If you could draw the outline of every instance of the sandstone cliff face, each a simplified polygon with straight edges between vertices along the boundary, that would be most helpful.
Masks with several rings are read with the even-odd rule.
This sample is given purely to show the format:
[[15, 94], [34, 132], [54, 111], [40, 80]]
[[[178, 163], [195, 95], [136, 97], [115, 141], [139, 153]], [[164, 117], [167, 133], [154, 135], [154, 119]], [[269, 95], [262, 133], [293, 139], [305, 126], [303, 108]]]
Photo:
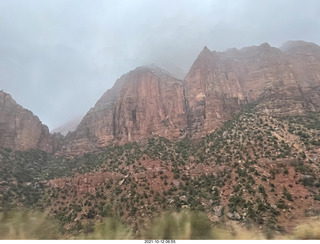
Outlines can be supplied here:
[[141, 67], [124, 75], [115, 83], [114, 87], [106, 92], [84, 118], [75, 132], [69, 135], [63, 151], [76, 154], [80, 149], [85, 152], [93, 151], [113, 143], [122, 144], [135, 141], [142, 141], [151, 136], [156, 135], [162, 136], [172, 140], [178, 140], [185, 137], [198, 138], [212, 132], [237, 113], [245, 104], [258, 103], [257, 108], [264, 113], [282, 116], [301, 114], [306, 112], [319, 110], [320, 104], [320, 47], [315, 44], [298, 41], [300, 42], [288, 42], [280, 49], [272, 47], [267, 43], [256, 46], [239, 49], [230, 49], [224, 52], [210, 51], [206, 46], [197, 58], [183, 81], [174, 78], [166, 72], [156, 67]]
[[302, 42], [292, 42], [285, 45], [282, 50], [272, 47], [266, 43], [259, 46], [244, 48], [240, 50], [232, 49], [222, 52], [211, 51], [205, 47], [192, 66], [184, 81], [187, 105], [188, 123], [188, 132], [192, 137], [197, 138], [213, 131], [238, 112], [243, 104], [259, 102], [258, 107], [264, 112], [281, 116], [300, 114], [306, 111], [319, 110], [320, 62], [320, 47], [314, 44]]
[[290, 67], [294, 75], [295, 79], [299, 85], [299, 89], [304, 99], [304, 107], [309, 110], [314, 111], [319, 111], [320, 107], [320, 47], [313, 43], [301, 41], [290, 41], [283, 45], [281, 48], [286, 58], [290, 64]]
[[222, 125], [222, 123], [231, 118], [232, 113], [237, 111], [240, 104], [245, 102], [245, 97], [236, 71], [231, 63], [227, 63], [224, 56], [216, 52], [211, 52], [206, 46], [200, 54], [192, 66], [184, 81], [187, 105], [188, 123], [188, 131], [192, 137], [197, 137], [211, 132]]
[[52, 152], [52, 140], [48, 130], [47, 126], [43, 125], [39, 119], [30, 111], [25, 109], [19, 105], [14, 101], [10, 95], [0, 90], [0, 147], [8, 148], [14, 150], [20, 150], [37, 149], [42, 150], [48, 152]]
[[142, 141], [151, 136], [156, 135], [162, 136], [172, 140], [177, 140], [185, 137], [186, 119], [186, 113], [182, 82], [159, 68], [153, 66], [151, 67], [140, 67], [124, 75], [115, 83], [114, 87], [106, 92], [89, 112], [85, 116], [75, 132], [70, 135], [67, 139], [69, 143], [65, 146], [64, 150], [69, 152], [76, 151], [78, 147], [84, 147], [93, 152], [97, 148], [107, 146], [113, 143], [123, 144], [129, 142]]

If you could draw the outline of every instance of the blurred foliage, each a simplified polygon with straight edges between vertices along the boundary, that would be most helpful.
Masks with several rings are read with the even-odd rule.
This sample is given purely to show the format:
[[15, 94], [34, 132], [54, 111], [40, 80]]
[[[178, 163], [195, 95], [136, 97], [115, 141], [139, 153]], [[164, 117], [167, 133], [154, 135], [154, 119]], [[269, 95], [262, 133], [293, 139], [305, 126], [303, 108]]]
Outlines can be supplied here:
[[[84, 229], [83, 233], [82, 233], [78, 236], [72, 237], [76, 239], [95, 240], [126, 240], [133, 239], [133, 235], [129, 229], [126, 224], [123, 223], [119, 220], [115, 218], [109, 218], [111, 217], [104, 219], [104, 221], [93, 226], [93, 224], [88, 222], [89, 228], [88, 227]], [[91, 225], [92, 228], [90, 228]]]
[[[111, 217], [106, 218], [101, 222], [87, 222], [84, 226], [86, 227], [79, 232], [72, 235], [65, 233], [57, 221], [49, 217], [44, 213], [28, 210], [13, 210], [6, 212], [0, 213], [0, 239], [5, 240], [55, 240], [60, 239], [83, 240], [125, 240], [142, 239], [179, 240], [250, 240], [267, 239], [268, 236], [256, 226], [248, 229], [239, 224], [235, 224], [231, 226], [219, 224], [212, 225], [207, 216], [203, 213], [198, 213], [190, 211], [172, 212], [164, 212], [158, 217], [152, 219], [141, 229], [135, 232], [117, 218]], [[320, 240], [320, 218], [308, 218], [305, 222], [294, 228], [291, 234], [272, 236], [276, 240], [284, 239], [295, 240]]]
[[309, 221], [298, 226], [294, 228], [293, 234], [290, 236], [286, 236], [287, 239], [302, 240], [320, 240], [320, 220], [318, 219], [310, 219]]
[[42, 213], [26, 210], [19, 211], [15, 210], [11, 210], [9, 211], [0, 213], [0, 239], [9, 240], [19, 240], [23, 239], [24, 240], [28, 239], [35, 240], [40, 239], [42, 240], [59, 239], [61, 238], [61, 227], [58, 222]]
[[210, 222], [206, 215], [203, 213], [199, 213], [183, 211], [179, 213], [164, 213], [159, 217], [152, 220], [152, 221], [146, 230], [142, 231], [142, 239], [168, 239], [166, 240], [175, 239], [183, 239], [187, 240], [190, 239], [194, 240], [199, 239], [214, 239]]

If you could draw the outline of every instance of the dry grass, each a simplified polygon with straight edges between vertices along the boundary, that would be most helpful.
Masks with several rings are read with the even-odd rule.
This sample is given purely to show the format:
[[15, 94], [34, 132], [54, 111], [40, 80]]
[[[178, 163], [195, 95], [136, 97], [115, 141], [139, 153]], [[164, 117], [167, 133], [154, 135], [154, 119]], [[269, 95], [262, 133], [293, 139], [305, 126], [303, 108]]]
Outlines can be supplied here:
[[142, 235], [141, 239], [178, 239], [182, 240], [199, 239], [212, 239], [212, 229], [209, 221], [206, 215], [202, 214], [197, 214], [185, 211], [178, 213], [164, 213], [159, 217], [154, 219], [148, 224], [146, 229], [142, 231]]
[[40, 240], [48, 239], [46, 240], [55, 239], [59, 239], [61, 233], [57, 222], [41, 213], [28, 211], [8, 211], [10, 212], [0, 213], [0, 239], [7, 240], [27, 240], [25, 239], [33, 240], [42, 239]]
[[311, 220], [298, 226], [294, 228], [293, 234], [289, 236], [286, 236], [286, 239], [303, 240], [320, 240], [320, 219], [318, 218], [314, 219], [309, 219]]
[[113, 218], [107, 218], [102, 222], [94, 226], [93, 232], [85, 234], [83, 233], [76, 237], [74, 238], [76, 239], [97, 240], [128, 240], [133, 239], [133, 236], [131, 232], [127, 227], [125, 224], [123, 224], [119, 221]]
[[176, 213], [166, 213], [161, 215], [161, 217], [155, 219], [150, 223], [149, 228], [142, 232], [142, 239], [168, 239], [193, 240], [197, 239], [208, 240], [218, 239], [225, 240], [243, 240], [250, 239], [254, 240], [261, 239], [266, 239], [260, 231], [256, 229], [251, 229], [250, 231], [243, 227], [237, 224], [231, 227], [226, 228], [225, 226], [214, 226], [210, 223], [208, 218], [205, 214], [186, 211]]
[[[98, 224], [90, 224], [90, 232], [83, 231], [80, 235], [68, 237], [70, 239], [90, 239], [94, 240], [113, 239], [122, 240], [139, 239], [165, 239], [188, 240], [205, 239], [236, 240], [260, 240], [266, 238], [259, 229], [255, 228], [248, 230], [235, 222], [231, 225], [225, 226], [212, 225], [205, 214], [186, 211], [176, 213], [164, 213], [159, 217], [152, 220], [147, 224], [145, 228], [140, 230], [138, 235], [133, 233], [126, 225], [115, 219], [109, 218]], [[12, 240], [24, 240], [29, 239], [33, 240], [40, 239], [64, 239], [59, 225], [56, 221], [42, 213], [31, 211], [11, 211], [4, 213], [0, 213], [0, 239]], [[304, 240], [311, 239], [320, 240], [320, 218], [310, 218], [308, 221], [294, 228], [293, 233], [289, 235], [280, 235], [273, 238], [275, 239]]]

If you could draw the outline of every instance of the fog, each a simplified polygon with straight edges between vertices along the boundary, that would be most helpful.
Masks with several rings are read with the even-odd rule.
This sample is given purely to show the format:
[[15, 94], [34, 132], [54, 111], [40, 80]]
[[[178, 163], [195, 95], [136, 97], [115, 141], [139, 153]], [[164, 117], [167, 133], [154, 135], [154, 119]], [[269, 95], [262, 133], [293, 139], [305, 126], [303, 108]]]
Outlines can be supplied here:
[[262, 0], [258, 1], [240, 0], [213, 0], [209, 1], [189, 0], [163, 1], [145, 0], [120, 0], [116, 1], [94, 0], [45, 0], [0, 0], [0, 88], [11, 94], [17, 102], [37, 115], [51, 130], [76, 116], [85, 114], [95, 103], [107, 89], [111, 88], [117, 78], [138, 66], [154, 63], [182, 79], [205, 44], [209, 49], [221, 51], [232, 47], [240, 48], [267, 42], [271, 45], [278, 47], [288, 40], [304, 40], [320, 44], [320, 2], [316, 0], [301, 1], [297, 0]]

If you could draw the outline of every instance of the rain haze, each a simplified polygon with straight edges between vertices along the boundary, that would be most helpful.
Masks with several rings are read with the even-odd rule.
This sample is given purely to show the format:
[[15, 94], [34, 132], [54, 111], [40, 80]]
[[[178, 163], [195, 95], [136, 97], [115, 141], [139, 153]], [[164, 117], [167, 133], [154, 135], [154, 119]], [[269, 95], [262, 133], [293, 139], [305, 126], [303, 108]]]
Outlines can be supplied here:
[[270, 0], [252, 1], [246, 0], [204, 1], [132, 0], [123, 1], [87, 0], [54, 0], [50, 1], [36, 0], [0, 0], [0, 88], [11, 94], [17, 102], [37, 115], [44, 124], [48, 125], [51, 130], [73, 118], [86, 113], [107, 89], [111, 88], [117, 78], [138, 66], [146, 65], [154, 63], [182, 79], [199, 53], [205, 45], [212, 50], [222, 51], [229, 48], [257, 45], [266, 42], [273, 46], [278, 47], [288, 40], [304, 40], [320, 44], [320, 0], [303, 1], [297, 0]]

